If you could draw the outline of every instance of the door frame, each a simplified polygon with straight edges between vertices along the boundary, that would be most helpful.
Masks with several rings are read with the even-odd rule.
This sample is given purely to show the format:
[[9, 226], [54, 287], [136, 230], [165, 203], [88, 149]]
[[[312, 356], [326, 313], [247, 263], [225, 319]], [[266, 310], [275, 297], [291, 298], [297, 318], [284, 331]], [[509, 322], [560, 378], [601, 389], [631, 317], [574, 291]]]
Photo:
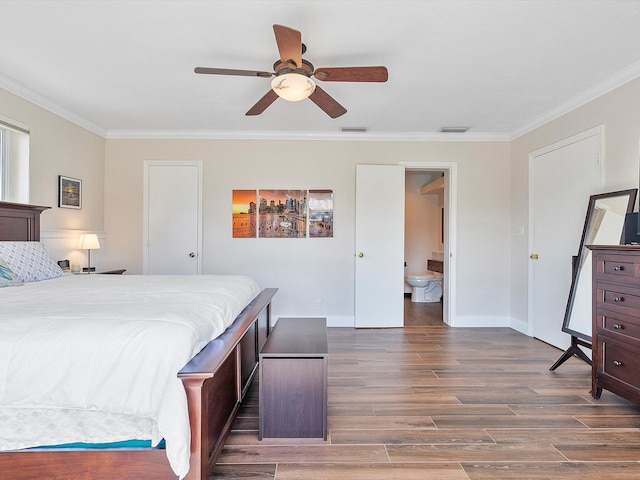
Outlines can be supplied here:
[[436, 170], [445, 172], [444, 206], [445, 210], [444, 228], [445, 232], [444, 252], [443, 297], [443, 322], [452, 327], [457, 326], [456, 307], [456, 274], [457, 270], [456, 263], [457, 235], [457, 162], [400, 162], [399, 164], [405, 167], [405, 171], [431, 171]]
[[198, 275], [202, 274], [202, 217], [202, 199], [203, 167], [202, 161], [185, 161], [163, 160], [144, 160], [143, 165], [143, 263], [143, 274], [148, 274], [149, 265], [148, 252], [148, 239], [149, 223], [148, 215], [149, 207], [149, 176], [150, 168], [154, 166], [184, 166], [197, 167], [198, 171], [197, 200], [198, 207], [197, 218], [197, 253], [196, 262]]
[[[605, 161], [604, 138], [605, 131], [603, 125], [599, 125], [546, 146], [529, 153], [528, 160], [528, 255], [533, 252], [533, 217], [534, 213], [533, 209], [534, 205], [533, 192], [533, 175], [534, 161], [539, 157], [554, 151], [582, 141], [594, 136], [598, 137], [598, 148], [599, 152], [598, 156], [599, 174], [600, 178], [598, 192], [593, 193], [600, 193], [605, 185], [604, 166]], [[531, 261], [527, 261], [527, 336], [534, 337], [534, 312], [533, 297], [534, 269]], [[589, 200], [585, 199], [585, 205]]]

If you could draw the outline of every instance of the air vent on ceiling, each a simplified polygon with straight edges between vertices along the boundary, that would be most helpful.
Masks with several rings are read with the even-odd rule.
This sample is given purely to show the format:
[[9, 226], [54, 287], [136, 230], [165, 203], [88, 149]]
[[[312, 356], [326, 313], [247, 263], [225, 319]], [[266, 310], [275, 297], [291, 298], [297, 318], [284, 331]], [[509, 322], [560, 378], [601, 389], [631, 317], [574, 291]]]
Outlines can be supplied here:
[[345, 133], [363, 133], [367, 131], [367, 127], [343, 127], [342, 126], [341, 131]]
[[442, 127], [439, 132], [446, 133], [464, 133], [470, 129], [470, 127]]

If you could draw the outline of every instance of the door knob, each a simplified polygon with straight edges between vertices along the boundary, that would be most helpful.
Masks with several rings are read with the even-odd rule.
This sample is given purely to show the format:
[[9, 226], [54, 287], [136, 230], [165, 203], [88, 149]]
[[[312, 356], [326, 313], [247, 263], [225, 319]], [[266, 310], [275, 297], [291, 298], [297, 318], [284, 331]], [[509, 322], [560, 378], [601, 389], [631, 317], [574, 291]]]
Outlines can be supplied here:
[[196, 255], [196, 253], [194, 252], [190, 252], [189, 255], [189, 257], [194, 258]]
[[358, 254], [358, 258], [359, 256], [360, 258], [364, 257], [364, 253], [363, 252], [359, 252]]
[[537, 260], [539, 257], [540, 256], [536, 253], [534, 253], [530, 255], [530, 258], [533, 260]]

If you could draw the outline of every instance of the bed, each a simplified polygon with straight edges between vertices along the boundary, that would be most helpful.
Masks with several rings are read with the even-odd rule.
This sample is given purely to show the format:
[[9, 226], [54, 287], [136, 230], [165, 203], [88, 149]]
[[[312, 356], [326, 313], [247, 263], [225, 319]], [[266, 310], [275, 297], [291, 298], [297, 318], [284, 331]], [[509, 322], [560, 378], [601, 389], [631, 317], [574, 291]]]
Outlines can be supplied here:
[[[0, 289], [1, 319], [4, 323], [0, 359], [0, 410], [4, 431], [21, 432], [13, 436], [0, 434], [0, 442], [22, 449], [0, 452], [1, 476], [15, 480], [39, 478], [74, 479], [124, 478], [208, 480], [237, 414], [240, 405], [256, 372], [259, 352], [270, 330], [271, 299], [278, 289], [261, 289], [251, 280], [240, 276], [216, 277], [68, 275]], [[3, 248], [13, 241], [20, 247], [38, 247], [41, 214], [47, 207], [0, 202], [0, 240]], [[105, 437], [95, 442], [67, 425], [85, 425], [98, 417], [112, 428], [104, 428]], [[88, 448], [86, 443], [118, 442], [127, 439], [150, 439], [153, 446], [162, 438], [161, 448], [118, 443], [107, 448]], [[35, 439], [60, 429], [65, 449], [48, 439], [33, 449]], [[36, 421], [31, 428], [25, 419], [33, 417]], [[35, 377], [34, 370], [44, 370], [44, 376]], [[73, 353], [64, 343], [72, 339]], [[221, 314], [221, 322], [208, 318]], [[165, 373], [179, 371], [176, 377]], [[11, 350], [12, 362], [6, 362]], [[73, 378], [85, 379], [73, 384]], [[65, 428], [56, 427], [61, 421]]]

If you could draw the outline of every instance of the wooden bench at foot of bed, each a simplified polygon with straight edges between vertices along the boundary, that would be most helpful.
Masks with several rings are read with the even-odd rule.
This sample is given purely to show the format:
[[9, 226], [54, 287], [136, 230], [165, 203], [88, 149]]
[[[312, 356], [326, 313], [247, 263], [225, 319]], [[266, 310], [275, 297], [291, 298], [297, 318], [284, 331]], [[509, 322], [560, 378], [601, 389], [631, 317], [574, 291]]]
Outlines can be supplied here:
[[[242, 400], [256, 373], [258, 366], [259, 353], [270, 331], [271, 301], [278, 289], [270, 288], [262, 291], [243, 311], [223, 335], [212, 341], [179, 372], [187, 394], [191, 432], [191, 447], [190, 468], [186, 480], [208, 480], [235, 420]], [[117, 449], [84, 449], [32, 450], [12, 452], [0, 452], [0, 477], [15, 480], [49, 479], [62, 480], [105, 480], [176, 479], [163, 449], [144, 448], [132, 449], [121, 448]]]
[[326, 318], [286, 318], [280, 317], [259, 355], [259, 440], [271, 438], [311, 438], [327, 440], [327, 386], [328, 364], [328, 344]]

